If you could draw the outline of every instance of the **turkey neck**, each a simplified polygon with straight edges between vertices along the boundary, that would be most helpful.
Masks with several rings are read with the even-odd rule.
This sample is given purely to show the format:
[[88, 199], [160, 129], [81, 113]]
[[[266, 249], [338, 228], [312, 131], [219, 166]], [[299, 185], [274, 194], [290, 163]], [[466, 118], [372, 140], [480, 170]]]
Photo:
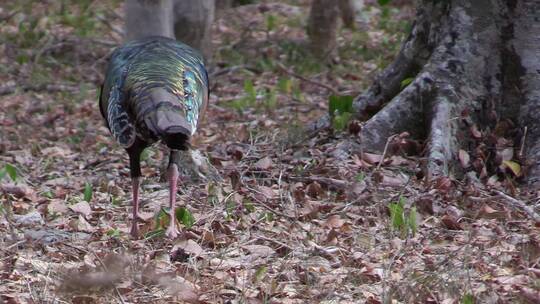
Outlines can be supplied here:
[[171, 149], [176, 150], [187, 150], [189, 147], [189, 138], [192, 133], [191, 126], [186, 118], [187, 109], [181, 98], [164, 88], [158, 87], [149, 88], [132, 97], [137, 101], [133, 103], [133, 112], [136, 118], [136, 123], [141, 131], [149, 134], [142, 134], [161, 141]]

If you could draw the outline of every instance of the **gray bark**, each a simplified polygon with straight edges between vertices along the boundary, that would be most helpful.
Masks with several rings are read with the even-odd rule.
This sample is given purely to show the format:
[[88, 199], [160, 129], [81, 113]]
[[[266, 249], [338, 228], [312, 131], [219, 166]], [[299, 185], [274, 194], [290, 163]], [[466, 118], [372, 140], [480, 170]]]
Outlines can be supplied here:
[[[417, 139], [426, 139], [427, 169], [428, 177], [445, 176], [459, 174], [458, 149], [466, 150], [476, 145], [469, 130], [474, 123], [485, 130], [484, 135], [498, 122], [508, 119], [523, 130], [527, 126], [525, 142], [526, 158], [532, 162], [529, 171], [529, 180], [534, 183], [540, 182], [540, 0], [519, 1], [487, 0], [474, 1], [460, 0], [441, 1], [423, 0], [418, 3], [416, 20], [395, 61], [384, 70], [365, 93], [357, 97], [354, 105], [358, 118], [366, 121], [360, 134], [363, 149], [381, 151], [391, 136], [407, 130]], [[411, 84], [402, 90], [402, 80], [414, 77]], [[516, 137], [511, 139], [518, 143], [523, 139]], [[521, 147], [514, 145], [516, 152]]]
[[311, 6], [307, 30], [310, 41], [310, 49], [315, 56], [321, 58], [326, 58], [336, 49], [336, 38], [338, 23], [339, 11], [337, 3], [333, 0], [313, 0]]
[[514, 38], [510, 42], [520, 61], [523, 70], [519, 70], [520, 80], [519, 82], [522, 95], [523, 106], [521, 108], [519, 119], [519, 123], [523, 128], [527, 127], [527, 131], [525, 143], [526, 149], [526, 157], [531, 163], [529, 172], [530, 182], [539, 185], [540, 183], [540, 1], [517, 1], [516, 7], [511, 7], [510, 15], [517, 21], [514, 24]]
[[172, 26], [174, 22], [173, 9], [173, 0], [126, 0], [125, 6], [126, 14], [126, 40], [128, 41], [148, 36], [156, 35], [174, 38], [174, 31]]
[[211, 25], [214, 19], [215, 4], [213, 0], [126, 0], [126, 41], [149, 36], [156, 35], [174, 38], [187, 44], [201, 51], [207, 60], [211, 57]]

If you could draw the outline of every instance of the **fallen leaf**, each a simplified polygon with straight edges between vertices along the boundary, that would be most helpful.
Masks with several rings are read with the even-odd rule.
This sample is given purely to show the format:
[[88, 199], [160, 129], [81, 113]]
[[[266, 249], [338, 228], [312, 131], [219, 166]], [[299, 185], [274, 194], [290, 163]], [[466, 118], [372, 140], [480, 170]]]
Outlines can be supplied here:
[[322, 188], [320, 184], [318, 182], [314, 181], [307, 186], [306, 191], [306, 192], [310, 197], [315, 198], [319, 197], [320, 194], [322, 194]]
[[328, 217], [324, 224], [326, 227], [333, 228], [339, 228], [344, 225], [345, 221], [342, 219], [341, 219], [340, 215], [332, 215]]
[[173, 252], [179, 249], [183, 250], [190, 255], [197, 256], [204, 252], [203, 251], [202, 247], [197, 243], [190, 239], [188, 240], [183, 240], [178, 242], [174, 245], [172, 250]]
[[271, 168], [273, 164], [273, 163], [270, 157], [267, 156], [257, 161], [254, 165], [255, 168], [258, 169], [263, 170], [267, 170]]
[[460, 149], [458, 153], [458, 155], [462, 168], [466, 168], [469, 167], [470, 161], [470, 157], [468, 153], [464, 150]]
[[479, 209], [477, 216], [477, 218], [498, 219], [502, 219], [507, 217], [508, 213], [504, 211], [502, 211], [496, 210], [485, 204]]
[[276, 253], [275, 250], [268, 246], [262, 245], [245, 245], [241, 247], [246, 250], [250, 253], [250, 255], [258, 257], [266, 257], [274, 255]]
[[58, 146], [52, 146], [54, 147], [50, 147], [42, 149], [41, 152], [44, 155], [50, 157], [59, 157], [64, 158], [70, 155], [71, 153], [71, 151], [69, 149], [60, 147]]
[[457, 220], [458, 219], [450, 215], [446, 214], [441, 219], [442, 222], [445, 227], [451, 230], [463, 230], [462, 226], [461, 225]]
[[54, 213], [61, 214], [65, 213], [68, 211], [68, 207], [65, 202], [64, 200], [54, 199], [50, 201], [47, 206], [47, 212], [50, 214], [56, 214]]
[[81, 214], [85, 217], [88, 217], [91, 213], [91, 208], [87, 201], [83, 201], [68, 207], [74, 212]]
[[475, 124], [473, 124], [470, 128], [470, 130], [472, 137], [476, 139], [480, 139], [482, 138], [482, 134], [478, 129], [477, 125]]
[[513, 176], [519, 177], [521, 174], [521, 166], [516, 162], [509, 160], [507, 160], [502, 162], [503, 167], [510, 169], [510, 171], [515, 175]]
[[81, 214], [77, 219], [74, 219], [69, 222], [69, 226], [73, 229], [77, 231], [93, 233], [97, 229], [91, 225]]
[[17, 224], [23, 226], [35, 226], [45, 224], [41, 215], [38, 211], [35, 210], [33, 211], [23, 215], [14, 214], [13, 216]]
[[35, 199], [35, 193], [32, 188], [31, 189], [28, 185], [22, 184], [18, 184], [6, 183], [0, 185], [0, 190], [6, 194], [9, 194], [14, 196], [18, 198], [27, 198], [32, 200]]
[[383, 158], [382, 157], [382, 156], [383, 155], [364, 152], [362, 155], [362, 160], [363, 160], [370, 164], [375, 164], [381, 162]]

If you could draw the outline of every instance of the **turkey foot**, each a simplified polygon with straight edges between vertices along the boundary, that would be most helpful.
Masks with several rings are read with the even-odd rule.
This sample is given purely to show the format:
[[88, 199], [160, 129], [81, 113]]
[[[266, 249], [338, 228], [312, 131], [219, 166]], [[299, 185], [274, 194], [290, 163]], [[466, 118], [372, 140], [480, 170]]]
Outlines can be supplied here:
[[176, 198], [178, 175], [179, 177], [178, 166], [174, 163], [170, 163], [168, 170], [169, 190], [169, 207], [170, 217], [169, 226], [165, 233], [168, 238], [175, 239], [178, 235], [178, 231], [176, 226], [175, 209]]

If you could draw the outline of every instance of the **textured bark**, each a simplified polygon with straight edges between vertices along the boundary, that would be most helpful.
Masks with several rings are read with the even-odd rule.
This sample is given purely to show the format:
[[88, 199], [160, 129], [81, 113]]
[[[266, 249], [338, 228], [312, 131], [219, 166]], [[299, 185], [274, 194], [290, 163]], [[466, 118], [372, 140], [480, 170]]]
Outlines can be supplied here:
[[521, 64], [523, 70], [519, 71], [520, 79], [522, 98], [523, 105], [520, 113], [519, 122], [523, 127], [527, 127], [526, 142], [526, 157], [532, 162], [529, 170], [530, 182], [540, 186], [540, 1], [535, 1], [517, 1], [516, 6], [511, 8], [511, 16], [516, 21], [514, 24], [514, 38], [510, 42], [511, 46], [515, 49]]
[[214, 17], [215, 5], [214, 0], [126, 0], [126, 41], [148, 36], [157, 35], [171, 38], [175, 38], [201, 51], [206, 59], [209, 60], [211, 53], [211, 45], [210, 30]]
[[174, 38], [174, 31], [172, 25], [174, 21], [172, 12], [173, 12], [173, 0], [127, 0], [125, 5], [126, 13], [126, 40], [128, 41], [148, 36], [156, 35]]
[[356, 14], [355, 10], [354, 1], [352, 0], [338, 0], [338, 5], [343, 23], [345, 27], [352, 28], [356, 27], [355, 26], [355, 14]]
[[314, 55], [320, 58], [326, 58], [336, 49], [336, 36], [338, 24], [339, 10], [335, 0], [313, 0], [311, 6], [307, 31], [310, 41], [310, 49]]
[[[359, 119], [367, 120], [360, 134], [362, 144], [368, 149], [381, 151], [390, 136], [407, 131], [417, 138], [426, 139], [427, 169], [429, 177], [454, 175], [459, 172], [458, 159], [458, 149], [468, 149], [473, 143], [469, 129], [472, 124], [482, 125], [487, 128], [504, 119], [512, 120], [516, 126], [527, 127], [525, 146], [528, 160], [532, 160], [529, 177], [530, 182], [540, 182], [540, 0], [507, 1], [503, 0], [483, 0], [477, 1], [455, 0], [445, 1], [423, 0], [418, 3], [416, 20], [395, 61], [376, 78], [370, 88], [356, 99], [354, 106]], [[402, 80], [414, 77], [411, 84], [402, 90]], [[520, 142], [521, 138], [513, 138], [515, 142]]]

